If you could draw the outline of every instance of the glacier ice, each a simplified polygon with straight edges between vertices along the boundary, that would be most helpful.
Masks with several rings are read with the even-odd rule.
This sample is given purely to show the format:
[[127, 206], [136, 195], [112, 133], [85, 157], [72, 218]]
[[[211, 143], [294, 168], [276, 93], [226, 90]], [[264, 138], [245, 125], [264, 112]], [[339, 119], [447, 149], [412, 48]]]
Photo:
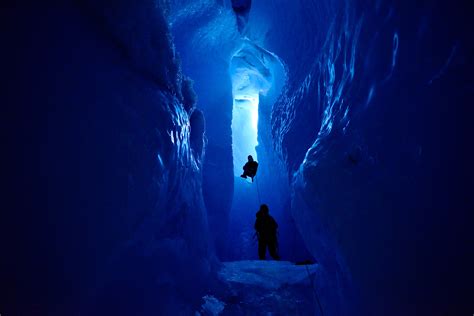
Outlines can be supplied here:
[[210, 291], [219, 301], [225, 303], [221, 315], [240, 315], [244, 314], [261, 315], [316, 315], [319, 310], [314, 294], [320, 291], [325, 291], [323, 283], [318, 280], [318, 264], [300, 265], [283, 261], [263, 261], [244, 260], [233, 262], [224, 262], [218, 272], [219, 283]]
[[203, 297], [204, 303], [201, 308], [201, 311], [196, 313], [198, 315], [218, 316], [218, 315], [222, 314], [226, 304], [217, 299], [213, 296], [209, 295], [206, 295]]
[[12, 224], [3, 230], [11, 242], [1, 248], [11, 255], [2, 256], [2, 287], [12, 292], [2, 299], [0, 314], [40, 315], [103, 314], [128, 315], [172, 314], [194, 311], [199, 304], [194, 297], [203, 295], [215, 261], [209, 235], [207, 218], [202, 193], [202, 153], [205, 141], [203, 120], [195, 110], [191, 86], [181, 71], [162, 8], [153, 1], [120, 1], [109, 7], [104, 1], [92, 2], [85, 1], [57, 7], [40, 6], [35, 10], [12, 7], [1, 14], [14, 44], [4, 51], [8, 64], [4, 69], [12, 80], [5, 96], [11, 110], [6, 143], [12, 145], [11, 171], [4, 175], [22, 186], [12, 185], [8, 202], [14, 210], [6, 222]]
[[[463, 1], [429, 1], [421, 5], [408, 1], [373, 0], [365, 1], [330, 0], [312, 1], [260, 0], [248, 1], [214, 0], [121, 0], [114, 2], [82, 0], [66, 2], [62, 5], [8, 6], [2, 10], [2, 69], [6, 83], [2, 85], [2, 130], [3, 182], [1, 283], [6, 293], [0, 300], [0, 314], [51, 315], [166, 315], [276, 313], [318, 313], [315, 292], [325, 315], [462, 315], [472, 313], [472, 185], [471, 140], [473, 51], [471, 11]], [[318, 265], [299, 268], [287, 262], [258, 262], [252, 226], [258, 206], [265, 201], [280, 226], [280, 253], [286, 261], [317, 259]], [[238, 145], [245, 152], [254, 151], [261, 165], [254, 185], [234, 176], [241, 163], [233, 151], [233, 112], [240, 104], [252, 110], [246, 119], [254, 132]]]
[[[452, 21], [461, 15], [461, 6], [435, 3], [428, 8], [417, 8], [405, 1], [395, 3], [388, 1], [346, 1], [292, 2], [254, 0], [241, 38], [235, 31], [235, 25], [223, 24], [224, 18], [211, 18], [201, 25], [207, 31], [206, 35], [192, 36], [193, 50], [181, 45], [187, 60], [186, 69], [200, 68], [200, 55], [215, 51], [213, 47], [218, 37], [222, 46], [222, 65], [236, 53], [244, 42], [251, 42], [270, 51], [281, 60], [285, 74], [275, 81], [283, 85], [275, 90], [276, 95], [259, 96], [258, 145], [256, 151], [260, 160], [273, 162], [267, 171], [262, 163], [260, 193], [253, 187], [238, 181], [234, 182], [234, 197], [230, 215], [232, 240], [237, 240], [233, 258], [252, 258], [252, 231], [238, 228], [251, 226], [252, 217], [261, 199], [276, 203], [277, 222], [284, 218], [281, 208], [291, 209], [292, 215], [284, 219], [289, 224], [293, 220], [312, 255], [321, 262], [322, 273], [335, 290], [325, 296], [326, 304], [335, 307], [332, 314], [410, 314], [410, 297], [416, 297], [418, 301], [442, 296], [441, 291], [423, 289], [430, 279], [437, 279], [434, 267], [443, 272], [443, 282], [458, 294], [450, 296], [451, 308], [464, 296], [461, 285], [449, 280], [449, 270], [429, 255], [430, 243], [426, 241], [408, 242], [420, 239], [419, 234], [427, 234], [429, 240], [437, 240], [435, 227], [444, 227], [452, 233], [449, 244], [454, 244], [466, 230], [461, 221], [450, 219], [445, 227], [438, 221], [447, 216], [441, 208], [431, 206], [429, 169], [438, 166], [434, 161], [443, 161], [446, 169], [455, 158], [450, 153], [457, 152], [454, 145], [444, 149], [431, 136], [445, 140], [465, 134], [466, 120], [462, 119], [462, 129], [441, 119], [443, 113], [460, 120], [468, 100], [454, 95], [466, 95], [469, 70], [455, 71], [434, 89], [428, 87], [433, 81], [433, 74], [441, 73], [446, 76], [445, 65], [451, 65], [456, 51], [459, 65], [465, 63], [471, 45], [461, 23]], [[253, 87], [264, 92], [271, 79], [262, 72], [258, 60], [239, 58], [238, 67], [250, 60], [253, 69], [237, 87], [253, 97]], [[429, 252], [419, 259], [430, 268], [423, 281], [416, 282], [416, 290], [407, 291], [408, 284], [401, 284], [401, 280], [415, 279], [420, 273], [413, 250], [415, 244]], [[444, 204], [451, 200], [459, 211], [467, 209], [455, 196], [465, 196], [466, 189], [459, 184], [456, 192], [437, 184], [438, 200]], [[204, 78], [197, 70], [192, 76], [208, 86], [217, 80]], [[456, 247], [451, 252], [466, 259], [466, 248]], [[423, 305], [420, 309], [425, 313], [434, 312], [437, 308]], [[230, 24], [226, 10], [230, 2], [224, 1], [222, 14]], [[454, 74], [458, 74], [465, 85], [456, 87]], [[382, 302], [375, 298], [381, 293], [388, 298]], [[463, 41], [465, 50], [459, 53], [459, 41]], [[458, 211], [458, 215], [466, 220], [465, 212]], [[425, 209], [434, 209], [432, 218]], [[184, 38], [176, 33], [178, 43]], [[449, 132], [444, 129], [444, 124], [450, 125]], [[206, 94], [207, 88], [196, 88]], [[222, 102], [231, 102], [215, 95]], [[430, 154], [426, 157], [426, 148], [430, 148]], [[232, 112], [226, 107], [227, 117]], [[440, 192], [449, 192], [449, 198]], [[393, 308], [389, 312], [383, 305]], [[227, 143], [220, 138], [217, 143]]]

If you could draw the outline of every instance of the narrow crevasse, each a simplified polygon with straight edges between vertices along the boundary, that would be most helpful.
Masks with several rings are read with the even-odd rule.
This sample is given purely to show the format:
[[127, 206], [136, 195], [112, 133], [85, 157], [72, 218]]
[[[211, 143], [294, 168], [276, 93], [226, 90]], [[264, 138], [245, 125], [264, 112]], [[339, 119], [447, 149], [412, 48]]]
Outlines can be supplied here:
[[[471, 12], [463, 1], [427, 1], [355, 0], [140, 0], [98, 1], [80, 0], [54, 4], [6, 6], [1, 12], [3, 69], [1, 142], [6, 160], [2, 176], [1, 283], [0, 314], [15, 315], [465, 315], [472, 313], [472, 220], [474, 176], [471, 155], [474, 54]], [[257, 261], [257, 247], [252, 226], [260, 203], [266, 203], [279, 224], [281, 261]], [[238, 176], [246, 151], [254, 153], [261, 164], [255, 183], [246, 182]], [[258, 105], [258, 111], [248, 111], [236, 129], [235, 108]], [[248, 138], [247, 123], [252, 125], [251, 142], [237, 139], [236, 131]], [[244, 150], [236, 155], [235, 145]]]
[[[285, 174], [288, 178], [289, 204], [284, 204], [304, 241], [303, 247], [297, 240], [291, 247], [302, 250], [305, 246], [321, 265], [319, 280], [333, 290], [325, 291], [323, 303], [329, 315], [404, 314], [446, 314], [448, 310], [465, 310], [467, 293], [461, 272], [453, 279], [448, 258], [454, 257], [464, 272], [468, 271], [467, 228], [469, 206], [473, 205], [464, 183], [472, 182], [463, 170], [472, 170], [461, 153], [467, 150], [465, 136], [468, 130], [468, 103], [472, 98], [470, 72], [472, 68], [472, 45], [465, 27], [466, 17], [462, 3], [443, 4], [436, 1], [418, 7], [409, 2], [377, 1], [261, 1], [178, 1], [175, 7], [181, 26], [173, 30], [186, 61], [185, 69], [194, 69], [201, 54], [216, 56], [213, 61], [227, 68], [226, 61], [248, 40], [277, 56], [285, 68], [285, 80], [281, 94], [267, 104], [261, 113], [263, 97], [259, 97], [259, 137], [266, 137], [267, 150], [275, 157], [269, 164]], [[254, 187], [239, 188], [240, 182], [234, 188], [240, 205], [236, 210], [248, 222], [236, 222], [226, 229], [238, 232], [242, 224], [249, 229], [228, 247], [252, 248], [251, 218], [256, 198]], [[206, 77], [206, 71], [193, 73], [194, 80], [214, 90], [231, 90]], [[282, 195], [276, 189], [263, 199], [274, 202]], [[452, 290], [446, 303], [431, 305], [425, 302], [444, 301], [446, 287]], [[437, 244], [449, 255], [438, 259]], [[245, 3], [250, 9], [234, 10]], [[231, 114], [230, 107], [226, 107], [227, 119]], [[193, 28], [183, 26], [197, 21]], [[230, 102], [227, 96], [216, 100]], [[272, 134], [260, 135], [266, 128]], [[440, 286], [427, 286], [439, 282]], [[263, 122], [269, 116], [269, 124]]]

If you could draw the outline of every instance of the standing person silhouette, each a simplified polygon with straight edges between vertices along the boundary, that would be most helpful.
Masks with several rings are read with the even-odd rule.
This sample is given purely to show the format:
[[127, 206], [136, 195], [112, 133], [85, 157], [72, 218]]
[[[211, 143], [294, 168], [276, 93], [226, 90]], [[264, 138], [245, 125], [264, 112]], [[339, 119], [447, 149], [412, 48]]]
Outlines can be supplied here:
[[265, 260], [267, 246], [272, 259], [279, 260], [280, 258], [277, 251], [278, 247], [277, 235], [277, 231], [278, 225], [272, 216], [269, 215], [269, 209], [266, 204], [262, 204], [259, 211], [256, 214], [256, 220], [254, 225], [258, 239], [258, 252], [260, 260]]

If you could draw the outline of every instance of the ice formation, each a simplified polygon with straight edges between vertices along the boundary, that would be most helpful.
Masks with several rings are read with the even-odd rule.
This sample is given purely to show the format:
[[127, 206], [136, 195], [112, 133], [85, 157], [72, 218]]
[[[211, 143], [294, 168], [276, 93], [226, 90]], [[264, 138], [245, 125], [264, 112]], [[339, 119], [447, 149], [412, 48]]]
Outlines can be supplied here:
[[[463, 1], [429, 1], [419, 5], [410, 1], [364, 0], [137, 0], [100, 1], [80, 0], [58, 4], [13, 5], [2, 8], [2, 73], [7, 82], [2, 85], [2, 130], [3, 176], [1, 286], [0, 315], [245, 315], [249, 314], [354, 315], [470, 315], [473, 311], [472, 245], [473, 171], [471, 159], [474, 53], [471, 12]], [[296, 266], [289, 262], [258, 262], [253, 226], [259, 204], [266, 202], [279, 225], [280, 256], [286, 261], [318, 261], [312, 266]], [[247, 154], [254, 154], [260, 164], [254, 184], [238, 177]]]

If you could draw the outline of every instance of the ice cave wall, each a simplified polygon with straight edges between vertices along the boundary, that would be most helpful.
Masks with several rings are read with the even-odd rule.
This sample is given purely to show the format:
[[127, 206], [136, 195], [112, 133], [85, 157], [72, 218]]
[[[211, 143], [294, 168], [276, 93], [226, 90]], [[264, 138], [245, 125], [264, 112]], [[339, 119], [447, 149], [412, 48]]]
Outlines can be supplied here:
[[192, 88], [181, 71], [160, 3], [153, 1], [117, 1], [111, 7], [107, 1], [79, 1], [57, 5], [44, 3], [40, 6], [9, 6], [2, 11], [2, 34], [7, 45], [2, 47], [2, 68], [9, 81], [2, 96], [2, 143], [9, 154], [5, 157], [8, 168], [3, 172], [2, 201], [6, 212], [2, 212], [2, 225], [1, 314], [62, 315], [84, 314], [136, 315], [192, 313], [194, 301], [209, 282], [213, 253], [209, 245], [208, 226], [202, 193], [202, 166], [204, 121], [199, 111], [195, 112]]
[[[103, 2], [78, 1], [61, 6], [9, 7], [0, 13], [6, 46], [1, 51], [5, 77], [4, 110], [1, 138], [5, 149], [2, 194], [6, 211], [2, 213], [1, 285], [9, 290], [0, 299], [4, 314], [36, 312], [63, 315], [82, 310], [105, 314], [145, 314], [151, 310], [165, 313], [188, 312], [206, 283], [212, 259], [201, 187], [213, 190], [223, 183], [221, 196], [203, 193], [215, 228], [232, 200], [232, 164], [230, 134], [231, 86], [227, 64], [236, 45], [235, 16], [218, 6], [229, 8], [229, 1], [181, 1], [174, 2], [186, 9], [178, 13], [198, 17], [193, 24], [180, 25], [180, 17], [169, 1], [115, 2], [112, 8]], [[468, 160], [469, 135], [473, 135], [469, 105], [474, 104], [472, 92], [473, 52], [469, 11], [461, 1], [434, 1], [416, 5], [408, 1], [261, 1], [252, 1], [247, 37], [279, 56], [288, 69], [288, 79], [282, 96], [272, 109], [272, 133], [277, 151], [284, 160], [292, 186], [292, 213], [306, 245], [326, 273], [321, 274], [325, 289], [320, 295], [327, 314], [417, 315], [472, 314], [469, 295], [472, 291], [472, 236], [468, 209], [472, 209], [472, 165]], [[207, 138], [230, 145], [206, 149], [210, 159], [201, 181], [204, 121], [202, 113], [194, 111], [190, 85], [180, 71], [162, 13], [184, 35], [176, 40], [185, 66], [193, 52], [203, 60], [202, 67], [193, 67], [192, 78], [208, 76], [209, 81], [196, 81], [201, 106], [208, 107]]]
[[198, 108], [202, 110], [207, 123], [206, 130], [206, 151], [203, 164], [203, 189], [204, 199], [208, 215], [211, 234], [217, 253], [222, 258], [225, 254], [229, 245], [225, 237], [228, 231], [229, 215], [232, 202], [234, 187], [234, 182], [232, 152], [232, 133], [231, 128], [233, 100], [231, 79], [228, 72], [229, 61], [238, 44], [239, 36], [235, 27], [235, 18], [230, 10], [223, 10], [222, 4], [212, 0], [201, 1], [189, 0], [174, 0], [169, 2], [169, 9], [167, 17], [170, 24], [175, 43], [181, 59], [183, 68], [194, 81], [194, 87], [198, 94]]
[[[439, 314], [466, 307], [467, 283], [461, 281], [468, 272], [468, 211], [472, 203], [467, 190], [471, 169], [466, 161], [467, 143], [465, 136], [470, 134], [468, 105], [472, 102], [472, 50], [465, 5], [461, 1], [447, 4], [437, 1], [416, 5], [407, 1], [252, 1], [247, 26], [242, 28], [243, 35], [278, 56], [286, 66], [288, 78], [281, 96], [271, 111], [274, 147], [285, 162], [292, 188], [292, 212], [307, 247], [326, 270], [326, 280], [334, 290], [321, 299], [332, 314]], [[215, 69], [225, 66], [231, 52], [238, 48], [239, 36], [235, 33], [236, 19], [229, 18], [230, 1], [177, 1], [192, 27], [182, 25], [179, 29], [188, 40], [182, 50], [193, 68], [199, 56], [212, 55], [214, 67], [207, 66], [192, 75], [197, 79], [210, 71], [211, 76], [203, 90], [222, 90], [218, 83], [226, 78], [226, 73], [214, 74]], [[450, 263], [460, 266], [456, 277], [452, 278]], [[438, 249], [447, 255], [437, 258]], [[443, 288], [451, 289], [447, 296]]]
[[[256, 258], [255, 244], [252, 238], [255, 215], [260, 202], [269, 204], [272, 213], [278, 220], [284, 222], [280, 232], [282, 253], [287, 260], [307, 259], [308, 255], [293, 224], [289, 211], [289, 187], [286, 169], [273, 149], [271, 134], [271, 114], [272, 106], [286, 82], [286, 72], [280, 59], [265, 49], [265, 38], [260, 36], [247, 37], [246, 32], [250, 30], [242, 24], [239, 33], [239, 20], [232, 8], [231, 1], [215, 1], [177, 0], [171, 2], [168, 16], [177, 47], [181, 57], [183, 69], [193, 78], [198, 98], [197, 107], [202, 110], [207, 122], [206, 136], [207, 140], [206, 155], [204, 159], [204, 178], [203, 189], [211, 229], [217, 248], [217, 253], [222, 260], [236, 260]], [[258, 108], [258, 158], [260, 162], [258, 182], [260, 197], [257, 193], [256, 186], [250, 186], [239, 178], [235, 179], [232, 169], [239, 171], [246, 159], [233, 161], [237, 158], [232, 156], [233, 136], [230, 127], [233, 115], [233, 92], [250, 93], [261, 89]], [[258, 34], [263, 25], [258, 24], [251, 31]], [[245, 80], [245, 73], [258, 81]]]
[[465, 4], [433, 2], [418, 7], [410, 2], [373, 1], [298, 1], [289, 6], [283, 1], [255, 1], [252, 13], [267, 22], [266, 46], [283, 59], [289, 68], [289, 85], [273, 110], [273, 133], [277, 148], [286, 159], [292, 183], [292, 212], [308, 248], [327, 271], [335, 290], [325, 303], [329, 309], [339, 303], [343, 314], [396, 315], [437, 315], [467, 312], [470, 306], [468, 293], [472, 293], [472, 281], [469, 228], [473, 199], [467, 188], [472, 185], [472, 165], [465, 159], [473, 126], [469, 123], [472, 95], [473, 46], [467, 26], [472, 24], [467, 17]]

